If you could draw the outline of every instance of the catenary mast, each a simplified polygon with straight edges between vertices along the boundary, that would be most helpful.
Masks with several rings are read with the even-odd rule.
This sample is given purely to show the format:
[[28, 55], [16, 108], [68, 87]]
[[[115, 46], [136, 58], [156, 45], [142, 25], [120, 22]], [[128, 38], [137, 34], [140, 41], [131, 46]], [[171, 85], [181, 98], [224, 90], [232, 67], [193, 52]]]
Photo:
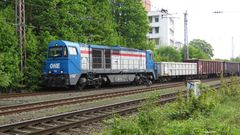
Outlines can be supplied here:
[[26, 66], [26, 36], [25, 27], [26, 29], [25, 20], [25, 0], [15, 0], [15, 5], [16, 21], [16, 30], [18, 38], [18, 42], [20, 49], [20, 70], [23, 75], [24, 71], [24, 70]]

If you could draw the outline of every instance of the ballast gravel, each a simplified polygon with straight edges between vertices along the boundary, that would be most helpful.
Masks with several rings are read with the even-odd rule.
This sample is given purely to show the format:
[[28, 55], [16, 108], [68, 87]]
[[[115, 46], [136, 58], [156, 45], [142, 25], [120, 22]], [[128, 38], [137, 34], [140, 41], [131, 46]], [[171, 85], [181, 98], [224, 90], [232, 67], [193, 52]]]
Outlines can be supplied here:
[[[92, 90], [88, 91], [88, 90], [76, 92], [76, 91], [56, 94], [41, 95], [35, 96], [18, 97], [14, 98], [5, 98], [0, 99], [0, 106], [18, 105], [23, 104], [35, 103], [39, 102], [55, 100], [64, 99], [86, 96], [99, 94], [108, 93], [119, 91], [132, 90], [130, 89], [143, 88], [147, 86], [129, 86], [131, 87], [116, 88], [108, 89]], [[71, 91], [70, 89], [69, 91]]]

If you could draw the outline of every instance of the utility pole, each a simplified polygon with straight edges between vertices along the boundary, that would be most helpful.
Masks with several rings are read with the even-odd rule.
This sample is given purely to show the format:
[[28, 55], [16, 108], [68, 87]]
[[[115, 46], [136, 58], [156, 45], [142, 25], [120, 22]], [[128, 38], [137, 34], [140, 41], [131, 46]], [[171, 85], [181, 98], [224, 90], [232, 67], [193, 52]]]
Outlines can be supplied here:
[[234, 37], [232, 37], [232, 59], [234, 59]]
[[23, 75], [24, 71], [24, 70], [26, 66], [26, 41], [25, 24], [25, 0], [15, 0], [15, 5], [16, 21], [16, 30], [18, 38], [18, 42], [20, 49], [20, 70]]
[[184, 14], [184, 60], [188, 60], [189, 59], [189, 55], [188, 40], [188, 25], [187, 14], [188, 16], [187, 10]]

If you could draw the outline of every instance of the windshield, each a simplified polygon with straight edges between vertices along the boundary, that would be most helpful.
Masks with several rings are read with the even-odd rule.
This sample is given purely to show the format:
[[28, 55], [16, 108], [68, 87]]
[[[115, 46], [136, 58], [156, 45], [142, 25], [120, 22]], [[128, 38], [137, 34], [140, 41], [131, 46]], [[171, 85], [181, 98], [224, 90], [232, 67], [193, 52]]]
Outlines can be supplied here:
[[49, 48], [49, 57], [61, 57], [62, 55], [62, 47], [51, 47], [53, 48]]

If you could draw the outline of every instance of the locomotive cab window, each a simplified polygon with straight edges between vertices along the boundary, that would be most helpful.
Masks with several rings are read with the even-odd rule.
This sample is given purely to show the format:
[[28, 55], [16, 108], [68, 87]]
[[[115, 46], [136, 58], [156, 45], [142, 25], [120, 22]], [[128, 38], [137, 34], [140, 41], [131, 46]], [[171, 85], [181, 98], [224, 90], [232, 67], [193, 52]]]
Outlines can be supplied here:
[[51, 57], [61, 57], [62, 55], [62, 51], [63, 51], [62, 47], [52, 47], [50, 48], [49, 49], [48, 56]]
[[63, 56], [66, 56], [64, 57], [68, 56], [68, 52], [67, 54], [68, 50], [67, 52], [67, 47], [64, 47]]
[[77, 49], [74, 47], [68, 47], [69, 55], [71, 55], [76, 56], [77, 54]]

